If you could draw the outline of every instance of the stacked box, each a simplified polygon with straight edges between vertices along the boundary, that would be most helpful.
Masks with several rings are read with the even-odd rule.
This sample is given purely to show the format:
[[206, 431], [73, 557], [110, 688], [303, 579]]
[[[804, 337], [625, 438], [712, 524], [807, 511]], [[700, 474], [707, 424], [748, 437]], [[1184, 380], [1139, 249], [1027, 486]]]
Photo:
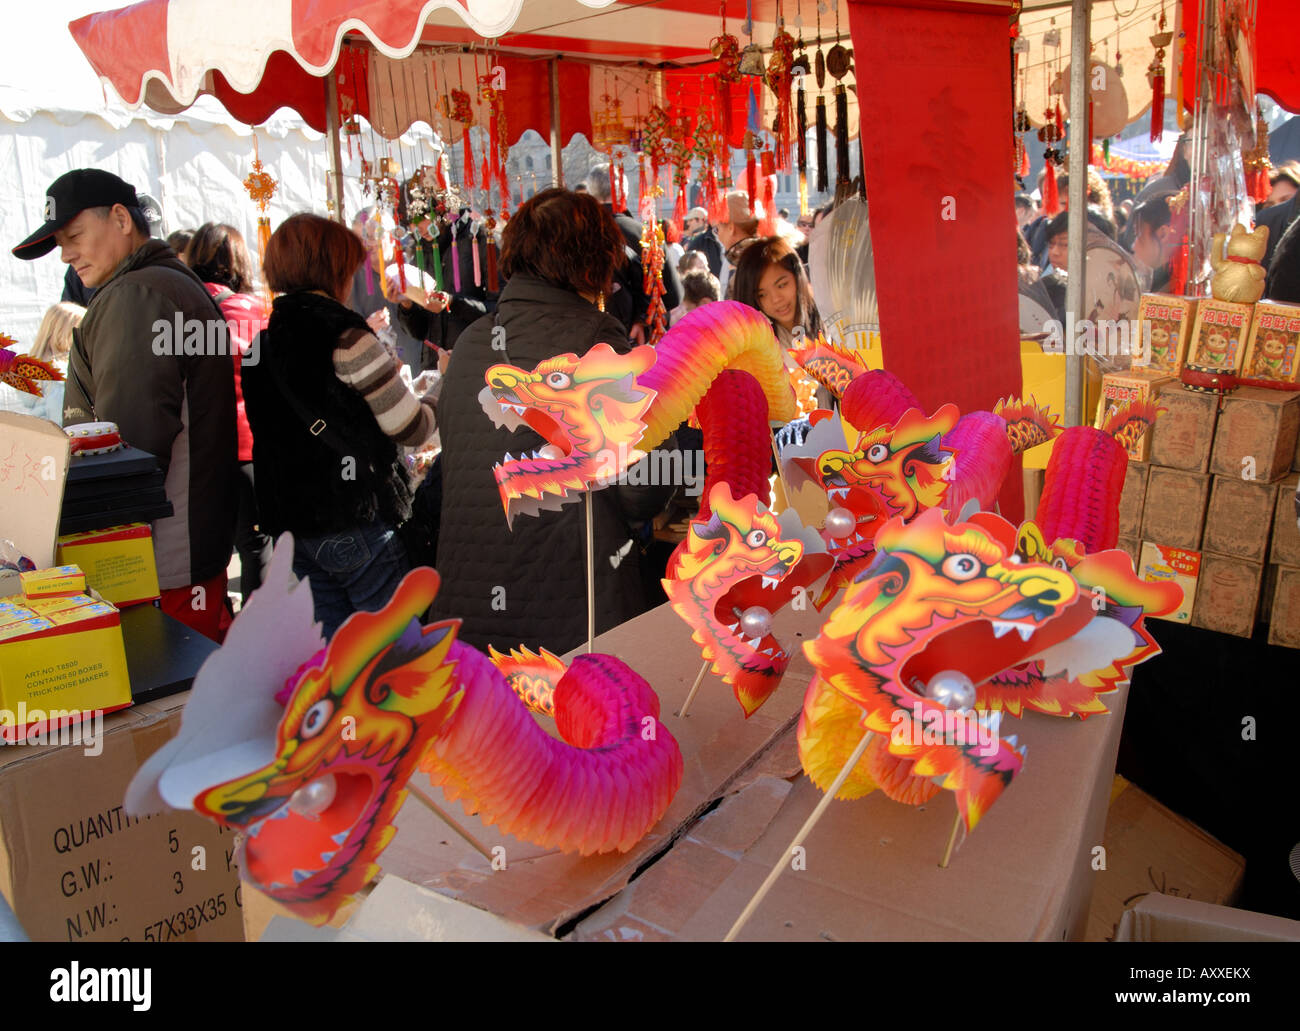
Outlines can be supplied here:
[[1264, 565], [1206, 552], [1202, 554], [1201, 566], [1192, 616], [1192, 625], [1241, 637], [1250, 637], [1254, 631]]
[[1300, 649], [1300, 569], [1278, 566], [1276, 570], [1276, 577], [1271, 606], [1269, 639], [1270, 644]]
[[1202, 545], [1204, 551], [1263, 564], [1268, 554], [1269, 531], [1272, 524], [1277, 494], [1275, 485], [1215, 475], [1205, 521]]
[[1242, 387], [1224, 397], [1211, 453], [1210, 470], [1219, 475], [1273, 482], [1285, 475], [1293, 459], [1300, 434], [1300, 394], [1253, 387]]
[[1201, 473], [1208, 471], [1219, 405], [1219, 395], [1196, 391], [1179, 384], [1164, 389], [1160, 396], [1160, 405], [1162, 409], [1151, 432], [1151, 464]]
[[1173, 581], [1183, 589], [1183, 602], [1177, 609], [1165, 616], [1155, 617], [1182, 623], [1189, 623], [1193, 614], [1201, 563], [1201, 555], [1198, 551], [1165, 546], [1143, 541], [1137, 572], [1142, 579], [1149, 582]]
[[1300, 347], [1300, 305], [1286, 304], [1261, 300], [1255, 307], [1241, 378], [1262, 384], [1292, 385], [1300, 381], [1300, 362], [1296, 353]]
[[1198, 303], [1196, 299], [1162, 294], [1143, 294], [1139, 304], [1139, 338], [1143, 343], [1147, 367], [1165, 375], [1176, 376], [1184, 362]]
[[1149, 469], [1146, 496], [1142, 519], [1142, 537], [1144, 541], [1185, 549], [1196, 550], [1200, 548], [1211, 481], [1211, 476], [1156, 466]]
[[1207, 298], [1199, 302], [1185, 363], [1199, 368], [1234, 374], [1240, 371], [1253, 316], [1254, 305]]
[[[1097, 409], [1094, 424], [1096, 428], [1102, 428], [1108, 415], [1119, 405], [1125, 402], [1139, 401], [1158, 397], [1162, 390], [1176, 382], [1163, 372], [1139, 369], [1126, 372], [1105, 373], [1102, 380], [1101, 396]], [[1136, 440], [1120, 440], [1125, 444], [1130, 461], [1144, 462], [1148, 459], [1151, 435], [1149, 431]]]
[[1293, 473], [1275, 485], [1276, 495], [1273, 521], [1272, 542], [1269, 558], [1269, 563], [1300, 568], [1300, 530], [1297, 526], [1297, 515], [1295, 502], [1297, 487], [1300, 477]]
[[1120, 503], [1118, 532], [1121, 537], [1137, 538], [1141, 533], [1143, 511], [1146, 497], [1148, 472], [1150, 468], [1147, 464], [1129, 461], [1127, 468]]

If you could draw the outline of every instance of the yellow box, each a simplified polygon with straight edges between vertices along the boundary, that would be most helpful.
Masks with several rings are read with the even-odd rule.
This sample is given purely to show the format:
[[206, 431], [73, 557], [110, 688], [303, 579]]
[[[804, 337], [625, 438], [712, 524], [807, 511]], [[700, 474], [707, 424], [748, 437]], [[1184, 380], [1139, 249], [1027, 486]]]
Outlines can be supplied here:
[[48, 617], [53, 613], [93, 603], [95, 599], [87, 594], [72, 595], [52, 597], [40, 597], [28, 599], [26, 605], [27, 609], [38, 615]]
[[1184, 364], [1235, 374], [1241, 369], [1255, 305], [1238, 303], [1206, 298], [1199, 301], [1192, 335], [1188, 345]]
[[59, 537], [57, 553], [60, 561], [75, 562], [86, 571], [86, 582], [105, 599], [120, 608], [156, 599], [160, 595], [150, 528], [148, 524], [136, 523]]
[[96, 711], [109, 712], [132, 704], [119, 612], [96, 598], [100, 611], [94, 617], [63, 626], [53, 625], [49, 619], [37, 617], [27, 632], [0, 642], [0, 735], [6, 740], [23, 739], [22, 727], [66, 716]]
[[[1175, 377], [1183, 365], [1198, 303], [1197, 299], [1163, 294], [1143, 294], [1139, 304], [1139, 339], [1143, 344], [1150, 343], [1149, 362], [1142, 366]], [[1136, 357], [1133, 364], [1135, 369], [1140, 365]]]
[[1274, 384], [1295, 384], [1300, 381], [1300, 305], [1266, 301], [1256, 302], [1241, 378], [1266, 386]]
[[1183, 589], [1183, 602], [1176, 610], [1161, 618], [1182, 623], [1190, 623], [1194, 605], [1201, 564], [1201, 553], [1194, 550], [1172, 547], [1144, 541], [1141, 550], [1141, 560], [1136, 571], [1143, 580], [1149, 582], [1173, 581]]
[[52, 627], [53, 623], [45, 618], [29, 614], [28, 618], [12, 621], [0, 627], [0, 641], [5, 641], [17, 638], [25, 637], [32, 634]]
[[[1047, 405], [1051, 411], [1063, 417], [1065, 397], [1065, 354], [1045, 353], [1036, 341], [1021, 341], [1022, 399], [1027, 400], [1031, 397], [1040, 405]], [[1101, 375], [1094, 360], [1084, 357], [1085, 385], [1084, 422], [1090, 422], [1099, 396]], [[1022, 454], [1024, 469], [1045, 469], [1052, 452], [1053, 440], [1030, 449]]]
[[106, 616], [117, 611], [113, 606], [107, 603], [94, 601], [83, 605], [50, 613], [46, 617], [49, 621], [58, 626], [73, 624]]
[[[1101, 388], [1101, 400], [1098, 406], [1094, 423], [1095, 428], [1101, 429], [1105, 419], [1113, 407], [1125, 402], [1146, 400], [1158, 396], [1161, 389], [1175, 381], [1160, 370], [1139, 368], [1124, 372], [1107, 373], [1103, 376]], [[1149, 459], [1151, 431], [1147, 431], [1134, 443], [1126, 447], [1130, 461], [1145, 462]]]
[[28, 599], [46, 597], [74, 595], [84, 593], [86, 589], [86, 578], [80, 567], [69, 564], [49, 568], [32, 570], [21, 574], [20, 579], [24, 596]]

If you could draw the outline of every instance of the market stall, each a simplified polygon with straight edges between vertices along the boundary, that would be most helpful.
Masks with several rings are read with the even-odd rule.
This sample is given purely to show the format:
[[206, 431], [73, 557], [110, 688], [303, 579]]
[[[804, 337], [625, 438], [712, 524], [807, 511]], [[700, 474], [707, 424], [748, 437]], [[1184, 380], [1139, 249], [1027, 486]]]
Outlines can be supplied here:
[[[1255, 13], [1248, 3], [1202, 21], [1191, 131], [1198, 153], [1180, 289], [1142, 297], [1142, 320], [1160, 346], [1102, 381], [1095, 426], [1071, 377], [1056, 412], [1021, 394], [1012, 279], [1010, 182], [1033, 131], [1051, 152], [1066, 145], [1057, 111], [1018, 118], [1035, 90], [1096, 112], [1107, 84], [1042, 60], [1035, 85], [1016, 71], [1030, 19], [1006, 2], [725, 3], [716, 18], [687, 3], [606, 2], [258, 5], [273, 26], [250, 47], [198, 5], [149, 0], [73, 24], [95, 68], [130, 102], [179, 111], [204, 92], [255, 121], [286, 102], [331, 133], [336, 189], [343, 148], [357, 147], [378, 202], [410, 217], [412, 188], [478, 190], [482, 208], [507, 217], [524, 192], [504, 174], [504, 149], [525, 125], [551, 136], [555, 180], [563, 182], [559, 144], [575, 131], [638, 168], [648, 215], [660, 188], [678, 210], [694, 177], [711, 204], [728, 184], [733, 147], [745, 152], [742, 186], [756, 210], [775, 168], [829, 182], [833, 148], [838, 205], [811, 240], [809, 262], [830, 337], [782, 349], [763, 314], [733, 301], [702, 306], [648, 346], [620, 354], [605, 344], [528, 365], [504, 354], [474, 382], [476, 403], [513, 450], [492, 467], [507, 528], [568, 506], [585, 541], [587, 645], [562, 656], [526, 648], [476, 650], [459, 620], [428, 617], [443, 585], [431, 568], [414, 569], [387, 603], [324, 636], [284, 538], [259, 589], [195, 677], [176, 731], [103, 787], [130, 819], [158, 811], [243, 839], [235, 860], [259, 912], [253, 934], [276, 912], [317, 924], [343, 919], [380, 868], [540, 932], [587, 938], [924, 937], [1059, 939], [1084, 935], [1133, 671], [1161, 653], [1160, 619], [1247, 638], [1267, 595], [1276, 646], [1300, 645], [1300, 539], [1287, 508], [1300, 464], [1300, 309], [1263, 299], [1257, 237], [1232, 227], [1252, 189], [1241, 156], [1253, 113]], [[710, 458], [699, 510], [660, 581], [669, 603], [598, 636], [593, 495], [654, 467], [656, 448], [688, 418], [697, 422]], [[18, 621], [98, 579], [46, 551], [22, 577]], [[1160, 113], [1161, 12], [1156, 5], [1148, 90], [1127, 94], [1118, 124]], [[446, 144], [417, 168], [389, 156], [386, 141], [423, 120]], [[1074, 119], [1069, 206], [1086, 209], [1085, 175], [1098, 125]], [[1049, 448], [1038, 510], [1022, 523], [1019, 455]], [[138, 665], [131, 668], [118, 744], [151, 714]], [[1083, 308], [1083, 219], [1072, 220], [1070, 297]], [[1069, 27], [1077, 66], [1089, 51], [1088, 3]], [[772, 459], [789, 497], [811, 504], [770, 509]], [[850, 139], [864, 151], [861, 184], [847, 175]], [[193, 900], [199, 910], [223, 897], [211, 875]], [[137, 533], [101, 539], [122, 562]], [[1134, 45], [1117, 17], [1114, 64]], [[835, 399], [836, 411], [811, 412], [818, 387]], [[93, 630], [129, 629], [114, 607]], [[812, 99], [813, 135], [797, 131]]]

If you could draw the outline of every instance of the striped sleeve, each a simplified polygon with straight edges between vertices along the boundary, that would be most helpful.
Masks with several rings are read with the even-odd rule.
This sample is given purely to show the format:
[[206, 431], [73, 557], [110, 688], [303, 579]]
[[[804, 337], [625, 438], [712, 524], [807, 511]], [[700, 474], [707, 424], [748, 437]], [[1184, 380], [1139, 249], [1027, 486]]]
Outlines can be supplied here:
[[414, 447], [422, 444], [432, 436], [435, 426], [432, 406], [423, 403], [406, 387], [390, 354], [373, 334], [359, 329], [350, 329], [343, 334], [333, 354], [335, 372], [341, 381], [354, 389], [364, 397], [383, 432], [398, 444]]

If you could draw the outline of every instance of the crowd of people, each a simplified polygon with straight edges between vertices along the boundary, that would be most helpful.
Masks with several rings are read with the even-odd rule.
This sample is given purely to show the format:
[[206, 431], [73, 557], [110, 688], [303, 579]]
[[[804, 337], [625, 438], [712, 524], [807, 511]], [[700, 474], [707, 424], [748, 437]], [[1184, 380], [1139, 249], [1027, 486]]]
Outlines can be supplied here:
[[[518, 207], [500, 234], [499, 288], [477, 266], [490, 241], [468, 208], [436, 233], [427, 222], [408, 237], [406, 254], [386, 255], [392, 217], [368, 207], [348, 227], [316, 215], [295, 214], [274, 230], [259, 263], [236, 228], [212, 222], [162, 238], [158, 205], [117, 177], [94, 168], [71, 171], [50, 185], [45, 222], [12, 253], [35, 259], [57, 248], [68, 267], [63, 299], [47, 312], [31, 352], [65, 369], [66, 381], [24, 398], [25, 411], [65, 424], [94, 420], [117, 422], [124, 441], [159, 457], [174, 514], [152, 525], [163, 609], [217, 641], [231, 619], [226, 568], [237, 551], [243, 599], [260, 587], [275, 539], [292, 532], [295, 574], [309, 578], [317, 617], [329, 635], [354, 611], [378, 609], [413, 565], [436, 564], [443, 582], [433, 613], [462, 619], [462, 637], [475, 646], [573, 648], [586, 636], [584, 508], [574, 504], [506, 524], [492, 468], [506, 453], [541, 448], [540, 435], [497, 428], [479, 405], [486, 369], [503, 362], [527, 368], [566, 352], [582, 353], [601, 342], [622, 353], [652, 338], [640, 222], [613, 204], [610, 168], [598, 165], [579, 189], [544, 189]], [[807, 234], [830, 207], [791, 222], [785, 210], [765, 222], [741, 190], [726, 194], [717, 224], [702, 206], [688, 210], [682, 226], [664, 222], [663, 300], [671, 327], [703, 305], [730, 298], [762, 312], [786, 353], [823, 329], [807, 274]], [[653, 542], [654, 519], [679, 500], [680, 487], [618, 485], [593, 497], [598, 631], [617, 625], [658, 602], [664, 554]], [[1103, 179], [1089, 173], [1089, 249], [1111, 252], [1146, 290], [1165, 286], [1179, 231], [1171, 198], [1186, 167], [1178, 162], [1133, 202], [1113, 207]], [[1016, 196], [1021, 294], [1062, 317], [1070, 211], [1048, 217], [1024, 194]], [[1280, 169], [1271, 217], [1278, 220], [1277, 265], [1294, 253], [1297, 170]], [[160, 328], [216, 325], [224, 347], [159, 346]], [[446, 289], [407, 290], [437, 263]], [[698, 432], [684, 426], [663, 447], [698, 447]], [[417, 455], [438, 453], [427, 472]]]
[[[1184, 141], [1179, 142], [1163, 175], [1150, 179], [1136, 196], [1114, 205], [1106, 179], [1093, 167], [1087, 168], [1085, 249], [1090, 270], [1084, 312], [1074, 313], [1074, 319], [1135, 319], [1141, 292], [1170, 292], [1175, 282], [1175, 266], [1188, 225], [1185, 189], [1191, 177]], [[1064, 324], [1070, 319], [1065, 300], [1069, 268], [1069, 176], [1056, 176], [1059, 210], [1051, 215], [1041, 209], [1045, 175], [1040, 172], [1036, 194], [1021, 192], [1015, 195], [1022, 336], [1042, 335], [1046, 318]], [[1270, 196], [1257, 207], [1257, 223], [1270, 228], [1269, 245], [1263, 264], [1269, 273], [1265, 295], [1274, 300], [1300, 302], [1300, 235], [1294, 232], [1284, 250], [1281, 243], [1300, 213], [1300, 162], [1292, 161], [1275, 167], [1270, 178]]]

